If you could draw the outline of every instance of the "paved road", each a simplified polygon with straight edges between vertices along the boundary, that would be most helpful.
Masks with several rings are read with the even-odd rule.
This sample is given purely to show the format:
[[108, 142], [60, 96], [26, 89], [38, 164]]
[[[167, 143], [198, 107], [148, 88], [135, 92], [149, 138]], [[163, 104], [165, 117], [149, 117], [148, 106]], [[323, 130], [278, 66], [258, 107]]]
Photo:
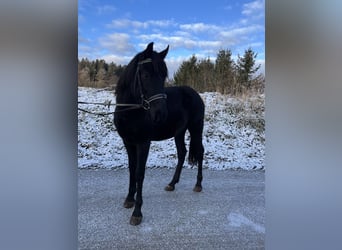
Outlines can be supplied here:
[[204, 170], [203, 190], [199, 194], [192, 191], [196, 178], [197, 170], [183, 169], [181, 179], [173, 192], [164, 192], [164, 186], [171, 180], [174, 170], [157, 168], [159, 169], [146, 169], [143, 193], [144, 204], [142, 208], [143, 216], [142, 224], [135, 226], [129, 225], [129, 219], [133, 210], [124, 208], [123, 203], [128, 191], [128, 169], [110, 170], [101, 169], [97, 170], [78, 170], [79, 182], [78, 218], [79, 222], [79, 249], [219, 249], [265, 249], [265, 178], [264, 171], [250, 171], [230, 170], [224, 171]]

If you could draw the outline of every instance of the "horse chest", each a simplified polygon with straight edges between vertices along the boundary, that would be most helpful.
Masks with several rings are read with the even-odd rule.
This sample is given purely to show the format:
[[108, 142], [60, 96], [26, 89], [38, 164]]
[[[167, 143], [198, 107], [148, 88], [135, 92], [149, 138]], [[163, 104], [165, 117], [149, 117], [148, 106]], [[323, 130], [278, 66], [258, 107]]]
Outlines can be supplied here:
[[149, 123], [144, 120], [134, 119], [135, 120], [129, 119], [120, 118], [115, 120], [115, 125], [120, 136], [126, 141], [135, 142], [140, 141], [144, 141], [148, 140], [150, 132], [150, 128]]

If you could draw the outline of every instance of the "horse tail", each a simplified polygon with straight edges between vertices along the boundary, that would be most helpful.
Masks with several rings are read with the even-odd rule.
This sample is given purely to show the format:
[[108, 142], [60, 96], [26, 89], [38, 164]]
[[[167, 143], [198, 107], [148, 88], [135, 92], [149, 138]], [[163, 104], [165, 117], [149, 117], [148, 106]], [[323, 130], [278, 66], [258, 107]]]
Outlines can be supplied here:
[[182, 90], [185, 97], [184, 97], [186, 104], [186, 108], [188, 111], [189, 118], [187, 126], [188, 130], [190, 134], [190, 142], [188, 160], [189, 164], [192, 165], [197, 164], [198, 166], [202, 166], [203, 156], [204, 152], [204, 148], [202, 142], [202, 136], [204, 124], [205, 105], [199, 94], [193, 89], [183, 85]]
[[188, 161], [190, 165], [196, 165], [201, 161], [203, 160], [203, 153], [197, 153], [200, 152], [202, 149], [199, 147], [197, 147], [198, 144], [193, 142], [193, 140], [191, 140], [190, 145], [190, 147]]
[[203, 120], [199, 120], [196, 124], [193, 124], [193, 126], [189, 126], [190, 138], [190, 143], [189, 150], [188, 161], [190, 165], [194, 165], [200, 163], [202, 163], [203, 159], [204, 149], [202, 142], [203, 122]]

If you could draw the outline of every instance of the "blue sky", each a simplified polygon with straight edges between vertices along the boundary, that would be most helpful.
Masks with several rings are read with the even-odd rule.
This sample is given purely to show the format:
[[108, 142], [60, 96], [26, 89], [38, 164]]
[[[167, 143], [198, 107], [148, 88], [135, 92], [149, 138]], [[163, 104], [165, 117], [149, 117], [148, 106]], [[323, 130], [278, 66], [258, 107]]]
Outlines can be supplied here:
[[79, 59], [87, 57], [89, 59], [103, 59], [109, 62], [113, 61], [117, 64], [127, 64], [135, 54], [143, 50], [149, 42], [153, 41], [155, 50], [160, 51], [170, 44], [170, 49], [166, 61], [171, 78], [182, 61], [187, 59], [194, 54], [198, 59], [209, 58], [214, 61], [217, 53], [221, 49], [231, 49], [235, 61], [238, 54], [242, 55], [249, 46], [258, 53], [257, 62], [262, 65], [261, 69], [264, 73], [265, 47], [264, 0], [240, 0], [232, 1], [220, 0], [212, 1], [174, 0], [170, 1], [152, 0], [123, 0], [119, 1], [79, 0], [78, 15], [78, 55]]

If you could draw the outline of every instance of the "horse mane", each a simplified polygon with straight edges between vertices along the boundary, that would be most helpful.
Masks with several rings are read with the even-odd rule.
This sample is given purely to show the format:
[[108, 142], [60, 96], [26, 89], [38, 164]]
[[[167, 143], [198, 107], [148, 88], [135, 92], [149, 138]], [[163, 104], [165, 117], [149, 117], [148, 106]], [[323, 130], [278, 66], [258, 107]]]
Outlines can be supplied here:
[[[122, 73], [118, 81], [116, 86], [115, 91], [116, 96], [127, 93], [128, 90], [133, 96], [136, 96], [137, 86], [135, 86], [137, 83], [136, 78], [136, 74], [138, 65], [138, 61], [139, 62], [146, 59], [146, 58], [143, 53], [144, 52], [140, 52], [131, 60]], [[153, 52], [151, 57], [153, 66], [154, 74], [158, 74], [164, 79], [166, 78], [168, 74], [168, 70], [165, 62], [164, 61], [157, 52], [153, 51]]]
[[137, 66], [138, 62], [138, 55], [136, 55], [129, 63], [125, 68], [121, 74], [118, 81], [116, 85], [115, 92], [116, 95], [119, 95], [126, 92], [126, 89], [130, 87], [130, 83], [134, 84], [136, 71]]

